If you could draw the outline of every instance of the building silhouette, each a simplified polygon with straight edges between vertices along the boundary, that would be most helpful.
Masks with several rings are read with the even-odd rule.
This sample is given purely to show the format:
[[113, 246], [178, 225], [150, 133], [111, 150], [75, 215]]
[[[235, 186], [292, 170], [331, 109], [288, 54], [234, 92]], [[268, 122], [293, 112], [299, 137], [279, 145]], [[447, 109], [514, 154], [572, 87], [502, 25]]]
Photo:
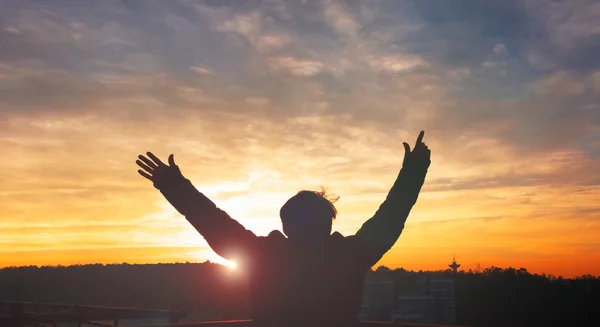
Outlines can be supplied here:
[[455, 256], [453, 256], [453, 260], [452, 264], [449, 265], [449, 266], [455, 274], [456, 272], [457, 274], [458, 269], [461, 265], [456, 262]]
[[359, 316], [360, 320], [383, 321], [391, 321], [396, 302], [395, 295], [395, 284], [393, 280], [385, 278], [381, 278], [379, 279], [367, 279], [364, 284], [363, 300]]
[[412, 292], [400, 295], [396, 297], [396, 306], [392, 316], [392, 322], [404, 322], [434, 324], [452, 325], [455, 324], [455, 312], [454, 283], [453, 279], [438, 277], [431, 277], [426, 275], [419, 277], [417, 284], [417, 289]]

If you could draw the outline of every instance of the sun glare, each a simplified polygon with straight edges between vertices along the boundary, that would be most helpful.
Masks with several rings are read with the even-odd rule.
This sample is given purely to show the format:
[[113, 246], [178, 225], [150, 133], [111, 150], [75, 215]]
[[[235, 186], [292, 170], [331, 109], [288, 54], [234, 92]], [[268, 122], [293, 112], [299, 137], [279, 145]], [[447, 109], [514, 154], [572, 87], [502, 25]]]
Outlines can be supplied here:
[[227, 260], [215, 254], [211, 255], [207, 258], [207, 259], [212, 262], [215, 263], [222, 265], [231, 269], [233, 269], [232, 270], [237, 268], [237, 266], [236, 262]]
[[229, 268], [234, 270], [235, 268], [236, 270], [237, 266], [236, 262], [232, 261], [224, 260], [223, 264], [222, 262], [221, 264]]

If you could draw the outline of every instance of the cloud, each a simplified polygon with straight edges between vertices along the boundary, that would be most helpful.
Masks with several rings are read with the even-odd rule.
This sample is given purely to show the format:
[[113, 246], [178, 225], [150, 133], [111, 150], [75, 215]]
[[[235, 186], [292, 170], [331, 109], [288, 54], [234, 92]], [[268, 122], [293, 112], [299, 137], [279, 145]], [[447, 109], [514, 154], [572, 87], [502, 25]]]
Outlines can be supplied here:
[[214, 72], [211, 71], [207, 69], [200, 66], [193, 66], [189, 68], [191, 69], [191, 70], [201, 75], [215, 75]]
[[560, 71], [550, 75], [546, 76], [533, 85], [532, 88], [533, 92], [539, 93], [543, 96], [577, 96], [582, 94], [585, 90], [585, 80], [581, 80], [565, 71]]
[[562, 48], [571, 48], [581, 46], [581, 42], [597, 41], [600, 34], [600, 29], [596, 23], [600, 16], [600, 5], [594, 1], [588, 1], [566, 2], [541, 0], [543, 1], [528, 1], [528, 5], [532, 11], [536, 11], [539, 15], [540, 20], [549, 33], [550, 40], [558, 46]]
[[291, 12], [286, 5], [286, 3], [282, 0], [266, 0], [265, 2], [266, 6], [265, 6], [267, 10], [271, 11], [275, 14], [280, 18], [284, 20], [289, 20], [293, 19], [293, 16]]
[[422, 58], [415, 56], [377, 56], [369, 55], [364, 59], [370, 67], [378, 71], [386, 71], [394, 73], [399, 73], [409, 71], [418, 67], [426, 67], [429, 65]]
[[344, 7], [342, 3], [337, 1], [325, 1], [325, 7], [324, 12], [325, 22], [334, 29], [337, 33], [351, 37], [355, 37], [360, 29], [360, 25], [348, 11]]
[[280, 49], [288, 45], [291, 41], [289, 37], [285, 35], [261, 35], [257, 42], [257, 47], [260, 51], [267, 52]]
[[297, 76], [306, 77], [313, 76], [321, 72], [325, 69], [325, 65], [323, 63], [316, 61], [299, 59], [294, 57], [288, 56], [283, 57], [278, 57], [268, 58], [267, 61], [269, 68], [272, 72], [282, 72], [291, 74]]
[[600, 157], [600, 132], [596, 132], [585, 137], [581, 142], [583, 143], [582, 145], [583, 149], [593, 157], [597, 158]]
[[260, 33], [261, 29], [261, 16], [259, 12], [254, 12], [247, 14], [237, 14], [234, 18], [222, 22], [217, 25], [217, 29], [220, 31], [234, 32], [244, 37], [253, 42]]
[[[221, 106], [225, 101], [207, 94], [197, 87], [185, 83], [179, 79], [161, 74], [137, 75], [103, 75], [79, 76], [58, 70], [26, 70], [5, 70], [6, 77], [0, 80], [0, 103], [4, 103], [4, 110], [10, 111], [33, 112], [41, 110], [50, 111], [75, 111], [84, 112], [90, 110], [97, 110], [109, 112], [118, 107], [136, 103], [142, 103], [146, 105], [146, 110], [151, 110], [156, 113], [167, 105], [171, 106], [171, 110], [180, 110], [203, 103], [210, 103]], [[35, 97], [30, 96], [35, 93]]]
[[8, 26], [10, 27], [7, 27], [3, 30], [9, 33], [16, 34], [20, 34], [21, 32], [21, 30], [15, 27], [14, 27]]
[[501, 43], [499, 43], [494, 46], [492, 50], [496, 55], [505, 55], [507, 52], [508, 51], [505, 45]]
[[248, 97], [250, 98], [246, 98], [245, 101], [246, 103], [252, 106], [264, 106], [268, 104], [269, 104], [269, 100], [267, 98], [259, 97]]

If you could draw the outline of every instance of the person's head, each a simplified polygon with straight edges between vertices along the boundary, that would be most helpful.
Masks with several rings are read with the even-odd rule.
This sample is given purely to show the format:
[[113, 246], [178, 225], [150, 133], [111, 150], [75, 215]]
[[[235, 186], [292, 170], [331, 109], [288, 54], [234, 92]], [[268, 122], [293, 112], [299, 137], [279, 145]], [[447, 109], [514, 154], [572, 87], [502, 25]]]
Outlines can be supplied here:
[[280, 216], [282, 221], [284, 233], [290, 238], [295, 239], [308, 239], [321, 238], [331, 234], [332, 226], [332, 221], [337, 215], [337, 211], [333, 203], [338, 199], [330, 200], [324, 190], [319, 192], [304, 190], [299, 192], [288, 200], [282, 207], [280, 211]]

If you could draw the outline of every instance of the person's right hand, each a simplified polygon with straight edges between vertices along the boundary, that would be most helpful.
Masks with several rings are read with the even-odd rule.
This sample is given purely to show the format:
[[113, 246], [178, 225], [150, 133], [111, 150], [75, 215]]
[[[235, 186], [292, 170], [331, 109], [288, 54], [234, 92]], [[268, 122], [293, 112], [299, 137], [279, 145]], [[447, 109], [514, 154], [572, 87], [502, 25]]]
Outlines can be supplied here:
[[179, 168], [175, 163], [173, 153], [168, 158], [169, 165], [165, 164], [151, 152], [147, 152], [146, 154], [148, 158], [142, 155], [138, 156], [139, 160], [136, 160], [137, 165], [143, 168], [137, 171], [142, 176], [153, 182], [154, 186], [159, 189], [162, 186], [183, 178]]
[[428, 169], [431, 162], [430, 159], [431, 151], [422, 140], [424, 136], [424, 131], [421, 131], [417, 139], [415, 146], [411, 152], [410, 145], [403, 141], [403, 143], [405, 150], [405, 155], [403, 165], [405, 166], [416, 167], [424, 169]]

